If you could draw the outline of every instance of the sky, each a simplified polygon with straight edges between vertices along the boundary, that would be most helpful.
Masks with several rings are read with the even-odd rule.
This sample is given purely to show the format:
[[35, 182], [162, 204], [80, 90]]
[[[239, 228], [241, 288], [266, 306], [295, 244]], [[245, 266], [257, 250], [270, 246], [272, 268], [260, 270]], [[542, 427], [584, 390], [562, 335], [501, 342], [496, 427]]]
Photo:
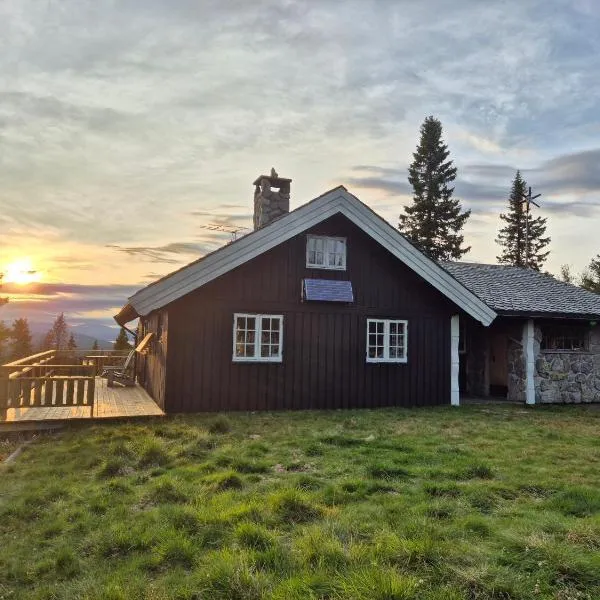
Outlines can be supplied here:
[[395, 226], [411, 195], [406, 176], [423, 119], [432, 113], [442, 121], [445, 139], [458, 170], [455, 194], [472, 213], [464, 234], [472, 249], [465, 260], [494, 262], [500, 248], [494, 242], [515, 170], [520, 168], [535, 193], [541, 193], [539, 215], [547, 217], [552, 246], [546, 269], [556, 273], [565, 262], [579, 273], [600, 250], [600, 4], [595, 0], [453, 0], [268, 1], [264, 0], [1, 0], [0, 5], [0, 272], [23, 259], [42, 281], [32, 288], [6, 283], [1, 292], [13, 298], [0, 317], [9, 320], [24, 311], [33, 318], [46, 321], [63, 309], [73, 326], [92, 323], [115, 324], [109, 319], [136, 289], [229, 241], [229, 235], [204, 228], [212, 223], [249, 228], [255, 177], [275, 167], [281, 176], [292, 178], [292, 209], [341, 183]]

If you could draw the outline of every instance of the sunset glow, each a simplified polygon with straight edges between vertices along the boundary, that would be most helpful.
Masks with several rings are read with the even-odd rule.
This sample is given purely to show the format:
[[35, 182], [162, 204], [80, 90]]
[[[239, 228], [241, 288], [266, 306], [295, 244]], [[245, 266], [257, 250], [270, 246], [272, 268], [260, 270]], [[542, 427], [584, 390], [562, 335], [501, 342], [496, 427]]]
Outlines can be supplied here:
[[41, 273], [34, 269], [31, 259], [25, 258], [13, 262], [7, 265], [4, 269], [4, 283], [26, 284], [41, 281]]

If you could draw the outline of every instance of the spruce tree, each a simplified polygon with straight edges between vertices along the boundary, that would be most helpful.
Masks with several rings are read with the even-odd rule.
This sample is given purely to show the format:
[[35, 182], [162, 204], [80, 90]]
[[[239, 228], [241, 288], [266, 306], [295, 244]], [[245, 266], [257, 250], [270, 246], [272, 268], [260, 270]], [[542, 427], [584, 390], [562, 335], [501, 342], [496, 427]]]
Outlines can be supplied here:
[[77, 346], [73, 333], [71, 333], [68, 340], [67, 346], [67, 350], [71, 352], [77, 349]]
[[53, 349], [61, 351], [67, 349], [69, 336], [68, 327], [63, 313], [61, 313], [54, 322], [51, 329], [48, 332], [44, 338], [42, 345], [43, 350], [48, 350]]
[[454, 188], [452, 184], [456, 178], [457, 170], [449, 156], [448, 146], [442, 141], [442, 123], [437, 119], [429, 115], [420, 127], [420, 141], [410, 166], [408, 180], [413, 188], [413, 204], [404, 207], [404, 213], [399, 218], [399, 229], [417, 248], [435, 260], [446, 260], [459, 259], [471, 249], [463, 246], [465, 237], [460, 233], [470, 215], [470, 210], [463, 211], [459, 200], [453, 197]]
[[527, 230], [526, 206], [523, 198], [527, 193], [527, 184], [518, 170], [513, 180], [508, 201], [508, 212], [500, 214], [500, 218], [505, 224], [500, 230], [496, 241], [502, 248], [502, 254], [496, 258], [501, 263], [521, 267], [529, 267], [539, 272], [550, 252], [545, 250], [550, 241], [550, 237], [545, 237], [547, 222], [546, 218], [538, 217], [533, 218], [529, 214], [529, 226]]
[[3, 321], [0, 321], [0, 363], [4, 362], [4, 356], [6, 351], [6, 347], [11, 336], [11, 328], [6, 325]]
[[600, 254], [598, 254], [596, 258], [592, 259], [587, 269], [583, 272], [581, 280], [581, 287], [598, 294], [600, 294]]
[[12, 338], [11, 351], [11, 360], [17, 360], [28, 356], [33, 353], [32, 344], [32, 338], [28, 322], [26, 318], [19, 318], [14, 321], [10, 337]]
[[131, 347], [127, 334], [124, 328], [121, 328], [119, 333], [113, 345], [113, 350], [129, 350]]

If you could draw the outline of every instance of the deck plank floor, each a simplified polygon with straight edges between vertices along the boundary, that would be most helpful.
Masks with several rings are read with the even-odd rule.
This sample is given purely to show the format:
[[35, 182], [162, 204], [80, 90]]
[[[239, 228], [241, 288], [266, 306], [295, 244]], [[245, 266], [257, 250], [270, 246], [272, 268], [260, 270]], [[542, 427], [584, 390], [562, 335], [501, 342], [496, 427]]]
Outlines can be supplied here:
[[133, 387], [108, 387], [106, 379], [97, 377], [95, 388], [95, 400], [92, 416], [90, 406], [36, 406], [13, 408], [7, 408], [6, 417], [1, 421], [5, 423], [13, 423], [27, 421], [43, 421], [85, 419], [100, 419], [129, 417], [160, 416], [165, 414], [143, 388], [137, 384]]

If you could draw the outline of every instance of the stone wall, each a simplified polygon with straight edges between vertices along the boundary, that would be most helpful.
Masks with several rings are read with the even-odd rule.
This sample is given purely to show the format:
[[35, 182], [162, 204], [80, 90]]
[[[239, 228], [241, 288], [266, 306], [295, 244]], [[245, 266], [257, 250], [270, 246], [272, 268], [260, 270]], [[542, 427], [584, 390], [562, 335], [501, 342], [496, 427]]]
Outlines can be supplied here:
[[516, 402], [526, 402], [526, 366], [525, 357], [522, 344], [517, 343], [517, 340], [510, 338], [508, 348], [508, 392], [507, 399]]
[[536, 403], [581, 403], [600, 402], [600, 324], [591, 330], [590, 337], [589, 352], [568, 352], [546, 351], [540, 349], [540, 345], [542, 334], [538, 326], [535, 330], [535, 337], [534, 352], [536, 357], [535, 366], [535, 377]]

